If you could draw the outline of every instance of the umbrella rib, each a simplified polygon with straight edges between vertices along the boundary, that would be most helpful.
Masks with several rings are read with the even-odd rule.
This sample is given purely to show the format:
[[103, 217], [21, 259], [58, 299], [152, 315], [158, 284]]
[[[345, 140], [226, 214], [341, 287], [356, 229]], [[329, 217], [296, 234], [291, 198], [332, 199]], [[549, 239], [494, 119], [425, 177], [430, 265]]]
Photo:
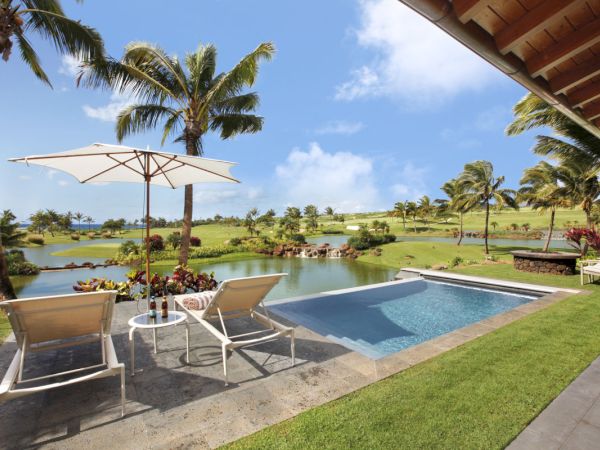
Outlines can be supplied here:
[[171, 168], [166, 170], [165, 172], [167, 172], [176, 169], [180, 167], [185, 166], [191, 167], [208, 173], [224, 178], [234, 182], [239, 183], [239, 181], [231, 177], [229, 177], [207, 169], [198, 167], [193, 165], [193, 164], [188, 163], [177, 160], [181, 165], [181, 166]]
[[156, 175], [158, 171], [162, 172], [162, 173], [172, 189], [175, 189], [175, 187], [169, 179], [162, 169], [164, 167], [172, 161], [172, 159], [168, 161], [162, 166], [158, 163], [154, 157], [155, 156], [151, 154], [150, 156], [157, 166], [157, 169], [153, 172], [152, 177]]
[[102, 154], [108, 157], [110, 159], [117, 162], [117, 164], [106, 169], [82, 181], [81, 182], [81, 183], [85, 183], [110, 171], [121, 165], [125, 165], [125, 168], [126, 167], [132, 170], [129, 166], [126, 166], [126, 164], [125, 163], [130, 161], [130, 160], [124, 161], [126, 162], [121, 162], [112, 157], [110, 154]]
[[125, 161], [121, 162], [114, 158], [109, 154], [107, 156], [117, 162], [121, 163], [121, 165], [122, 165], [134, 172], [142, 176], [144, 176], [146, 175], [133, 167], [129, 166], [127, 163], [136, 159], [138, 157], [136, 156], [135, 156]]

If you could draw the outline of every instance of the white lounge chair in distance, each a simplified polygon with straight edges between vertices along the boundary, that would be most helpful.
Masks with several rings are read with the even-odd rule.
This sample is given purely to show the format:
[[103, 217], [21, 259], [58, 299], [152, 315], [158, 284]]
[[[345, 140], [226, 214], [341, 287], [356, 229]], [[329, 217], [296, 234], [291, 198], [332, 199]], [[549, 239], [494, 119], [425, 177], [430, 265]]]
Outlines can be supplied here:
[[581, 285], [584, 285], [584, 280], [587, 275], [588, 282], [591, 283], [594, 281], [594, 277], [600, 277], [600, 260], [580, 260], [580, 271]]
[[[125, 396], [125, 365], [118, 362], [110, 333], [116, 294], [116, 290], [99, 292], [20, 299], [0, 302], [0, 306], [7, 314], [16, 338], [18, 349], [0, 385], [0, 402], [19, 397], [94, 379], [120, 375], [121, 415], [124, 416]], [[98, 342], [98, 364], [26, 379], [24, 377], [24, 367], [28, 353], [69, 347], [91, 342]], [[66, 376], [74, 376], [63, 381], [57, 381], [39, 385], [40, 381]]]
[[[274, 274], [225, 280], [221, 284], [207, 306], [203, 309], [197, 310], [188, 308], [183, 301], [191, 295], [179, 295], [174, 297], [174, 308], [181, 307], [187, 314], [195, 319], [221, 341], [225, 385], [228, 386], [227, 361], [227, 351], [231, 351], [236, 348], [265, 342], [281, 336], [289, 336], [291, 340], [291, 352], [292, 366], [295, 366], [295, 350], [294, 329], [283, 325], [271, 319], [263, 302], [265, 297], [286, 273]], [[230, 336], [227, 330], [226, 320], [241, 317], [250, 317], [265, 327], [267, 329]], [[223, 332], [216, 328], [210, 321], [219, 320]], [[256, 309], [260, 305], [265, 314], [260, 313]]]

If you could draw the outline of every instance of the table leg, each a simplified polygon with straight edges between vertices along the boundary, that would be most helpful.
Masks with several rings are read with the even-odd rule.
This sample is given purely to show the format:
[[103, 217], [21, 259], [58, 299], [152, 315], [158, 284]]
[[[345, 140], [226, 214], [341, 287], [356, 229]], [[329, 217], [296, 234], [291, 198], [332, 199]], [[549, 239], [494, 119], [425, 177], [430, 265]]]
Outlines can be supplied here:
[[134, 338], [134, 336], [135, 327], [132, 327], [134, 328], [130, 328], [129, 335], [130, 356], [131, 376], [134, 376], [134, 372], [135, 370], [134, 366], [135, 362]]
[[154, 354], [157, 354], [157, 341], [156, 330], [157, 329], [153, 328], [153, 338], [154, 350]]
[[185, 321], [186, 329], [186, 363], [189, 364], [189, 324], [187, 320]]

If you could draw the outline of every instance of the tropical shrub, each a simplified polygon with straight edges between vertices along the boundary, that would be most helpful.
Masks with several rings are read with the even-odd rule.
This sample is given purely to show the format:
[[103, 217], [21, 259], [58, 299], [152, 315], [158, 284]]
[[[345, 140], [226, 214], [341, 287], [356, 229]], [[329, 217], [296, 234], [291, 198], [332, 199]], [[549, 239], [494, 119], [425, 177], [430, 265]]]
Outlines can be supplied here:
[[288, 239], [292, 242], [298, 244], [304, 244], [306, 243], [306, 239], [304, 235], [303, 234], [295, 233], [293, 234], [291, 234]]
[[134, 254], [137, 255], [140, 253], [140, 247], [132, 240], [127, 240], [122, 243], [119, 248], [119, 253], [126, 255]]
[[578, 251], [582, 257], [586, 254], [589, 246], [588, 241], [588, 236], [592, 237], [592, 240], [595, 240], [591, 233], [592, 232], [597, 236], [596, 232], [593, 230], [585, 228], [580, 228], [574, 227], [567, 231], [564, 236], [568, 244]]
[[93, 278], [85, 281], [78, 281], [72, 288], [77, 292], [89, 292], [113, 290], [117, 291], [116, 301], [118, 302], [122, 301], [133, 300], [134, 298], [132, 294], [132, 284], [127, 281], [117, 282], [103, 278]]
[[70, 236], [72, 240], [79, 241], [80, 239], [80, 235], [77, 233], [72, 233]]
[[169, 234], [166, 239], [166, 243], [170, 245], [173, 249], [176, 249], [180, 247], [182, 239], [180, 232], [176, 232]]
[[7, 262], [9, 276], [28, 275], [37, 275], [40, 271], [39, 267], [32, 263], [27, 261], [22, 250], [11, 250], [5, 253]]
[[460, 256], [455, 256], [450, 262], [450, 267], [454, 267], [458, 266], [464, 262], [463, 258]]
[[374, 247], [396, 241], [396, 236], [392, 234], [374, 234], [368, 231], [367, 227], [361, 227], [358, 234], [349, 238], [347, 242], [348, 245], [356, 250], [365, 250]]
[[200, 247], [201, 245], [201, 239], [197, 237], [193, 236], [191, 236], [190, 239], [190, 246], [193, 247]]
[[30, 235], [27, 237], [27, 241], [30, 243], [38, 245], [44, 245], [45, 241], [43, 236], [41, 235]]
[[322, 232], [324, 234], [330, 235], [343, 234], [343, 232], [342, 230], [330, 229], [323, 229]]
[[238, 237], [234, 237], [229, 240], [229, 245], [236, 246], [238, 246], [242, 244], [242, 239], [241, 239]]
[[149, 242], [149, 248], [151, 253], [164, 250], [164, 241], [161, 235], [156, 234], [149, 237], [145, 238], [145, 242]]

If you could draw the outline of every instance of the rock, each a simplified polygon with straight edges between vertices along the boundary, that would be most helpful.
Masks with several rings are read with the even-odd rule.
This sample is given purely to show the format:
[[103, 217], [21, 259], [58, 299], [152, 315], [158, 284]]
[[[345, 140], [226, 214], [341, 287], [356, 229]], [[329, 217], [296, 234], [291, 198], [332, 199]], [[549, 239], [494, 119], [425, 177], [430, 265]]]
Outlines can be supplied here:
[[436, 264], [432, 266], [432, 270], [447, 270], [448, 268], [449, 267], [445, 264]]

